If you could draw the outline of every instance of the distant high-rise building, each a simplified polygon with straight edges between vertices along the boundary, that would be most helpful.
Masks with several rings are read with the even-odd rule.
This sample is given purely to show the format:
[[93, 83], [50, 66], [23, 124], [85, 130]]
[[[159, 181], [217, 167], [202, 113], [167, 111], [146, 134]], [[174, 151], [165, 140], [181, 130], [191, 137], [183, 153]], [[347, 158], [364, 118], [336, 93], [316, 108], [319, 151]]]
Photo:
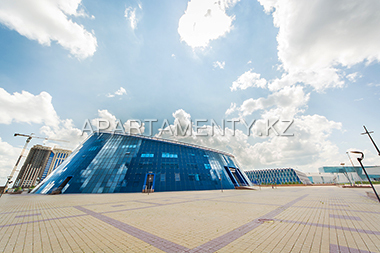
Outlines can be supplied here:
[[40, 181], [44, 180], [47, 176], [59, 166], [72, 152], [72, 151], [64, 149], [57, 148], [53, 148], [48, 160], [47, 165], [46, 165]]
[[25, 161], [15, 182], [14, 187], [19, 187], [26, 188], [34, 186], [41, 181], [60, 164], [71, 154], [71, 150], [58, 149], [44, 146], [40, 145], [34, 145], [31, 149]]

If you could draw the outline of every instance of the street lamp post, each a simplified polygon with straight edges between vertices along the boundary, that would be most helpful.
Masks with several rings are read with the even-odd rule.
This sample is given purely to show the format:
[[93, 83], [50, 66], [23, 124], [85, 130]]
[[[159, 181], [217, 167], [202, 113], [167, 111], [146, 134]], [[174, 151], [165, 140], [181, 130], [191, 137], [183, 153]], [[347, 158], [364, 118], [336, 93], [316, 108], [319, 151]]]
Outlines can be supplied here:
[[365, 130], [365, 133], [362, 133], [362, 135], [368, 135], [370, 139], [377, 151], [379, 156], [380, 156], [380, 151], [376, 144], [372, 138], [370, 134], [374, 132], [373, 131], [369, 132], [365, 126], [363, 126]]
[[359, 154], [362, 156], [357, 158], [357, 159], [361, 166], [371, 186], [379, 202], [380, 202], [380, 199], [376, 191], [376, 190], [373, 185], [368, 174], [367, 173], [362, 163], [363, 158], [364, 160], [364, 156], [363, 152], [357, 151], [349, 151], [352, 153]]
[[348, 181], [352, 187], [352, 183], [350, 179], [349, 178], [347, 171], [345, 167], [345, 163], [340, 163], [341, 167], [342, 165], [343, 170], [342, 170], [344, 175], [345, 175], [348, 180]]

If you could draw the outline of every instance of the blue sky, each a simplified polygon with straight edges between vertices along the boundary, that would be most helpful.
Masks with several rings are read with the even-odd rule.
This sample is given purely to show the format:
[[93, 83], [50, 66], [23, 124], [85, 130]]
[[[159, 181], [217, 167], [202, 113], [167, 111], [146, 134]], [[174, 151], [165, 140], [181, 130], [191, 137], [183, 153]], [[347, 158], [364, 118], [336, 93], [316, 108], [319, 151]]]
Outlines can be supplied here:
[[[378, 111], [380, 100], [380, 46], [378, 42], [380, 38], [380, 3], [376, 0], [361, 1], [287, 0], [160, 1], [150, 1], [5, 0], [0, 3], [0, 179], [5, 181], [26, 139], [12, 137], [15, 132], [30, 133], [51, 138], [70, 140], [69, 144], [51, 142], [47, 144], [73, 148], [83, 140], [80, 131], [86, 119], [104, 118], [110, 120], [120, 119], [123, 123], [130, 119], [158, 119], [153, 132], [157, 134], [164, 118], [172, 124], [185, 124], [191, 119], [215, 119], [218, 123], [223, 119], [257, 120], [252, 130], [255, 134], [262, 123], [268, 120], [295, 120], [288, 132], [294, 133], [294, 137], [270, 136], [245, 135], [244, 125], [238, 124], [236, 135], [206, 137], [186, 136], [164, 136], [232, 152], [245, 170], [278, 167], [294, 167], [307, 172], [316, 172], [318, 167], [325, 165], [338, 165], [342, 162], [349, 163], [345, 153], [349, 149], [364, 150], [366, 157], [363, 164], [378, 165], [380, 160], [368, 138], [360, 135], [363, 125], [375, 131], [374, 140], [380, 133]], [[42, 143], [33, 139], [32, 144]], [[207, 125], [203, 131], [211, 131]]]

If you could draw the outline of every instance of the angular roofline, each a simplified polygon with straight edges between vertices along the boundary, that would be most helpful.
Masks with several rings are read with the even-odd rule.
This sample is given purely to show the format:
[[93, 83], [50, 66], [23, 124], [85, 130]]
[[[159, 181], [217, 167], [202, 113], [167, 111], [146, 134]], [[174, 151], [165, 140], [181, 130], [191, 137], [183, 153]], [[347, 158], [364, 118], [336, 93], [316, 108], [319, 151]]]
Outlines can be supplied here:
[[162, 138], [155, 137], [142, 135], [138, 134], [124, 133], [116, 133], [109, 131], [101, 131], [97, 132], [94, 132], [94, 133], [89, 136], [91, 136], [94, 134], [98, 134], [105, 133], [115, 135], [119, 135], [135, 137], [145, 139], [154, 140], [168, 143], [181, 145], [196, 148], [201, 149], [218, 153], [229, 156], [233, 158], [236, 158], [232, 154], [227, 152], [202, 146], [200, 145], [183, 142], [179, 141]]

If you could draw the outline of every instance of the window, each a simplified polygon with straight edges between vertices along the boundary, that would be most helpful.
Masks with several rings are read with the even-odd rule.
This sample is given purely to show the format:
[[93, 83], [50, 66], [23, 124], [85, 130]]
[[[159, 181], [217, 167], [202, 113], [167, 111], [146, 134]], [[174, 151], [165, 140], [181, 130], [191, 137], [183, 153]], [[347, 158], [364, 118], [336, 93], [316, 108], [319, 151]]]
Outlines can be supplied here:
[[200, 181], [199, 176], [199, 174], [189, 174], [188, 177], [189, 177], [189, 181]]
[[210, 164], [204, 164], [204, 165], [206, 169], [211, 169], [211, 168]]
[[175, 173], [175, 181], [180, 181], [180, 173]]
[[204, 155], [204, 157], [209, 157], [209, 155]]
[[123, 145], [122, 148], [135, 148], [138, 146], [136, 145]]
[[162, 182], [166, 181], [166, 174], [164, 173], [160, 175], [160, 181]]
[[162, 158], [178, 158], [178, 155], [177, 154], [163, 153], [162, 154]]
[[154, 154], [144, 153], [146, 154], [141, 154], [141, 157], [151, 158], [154, 157]]

